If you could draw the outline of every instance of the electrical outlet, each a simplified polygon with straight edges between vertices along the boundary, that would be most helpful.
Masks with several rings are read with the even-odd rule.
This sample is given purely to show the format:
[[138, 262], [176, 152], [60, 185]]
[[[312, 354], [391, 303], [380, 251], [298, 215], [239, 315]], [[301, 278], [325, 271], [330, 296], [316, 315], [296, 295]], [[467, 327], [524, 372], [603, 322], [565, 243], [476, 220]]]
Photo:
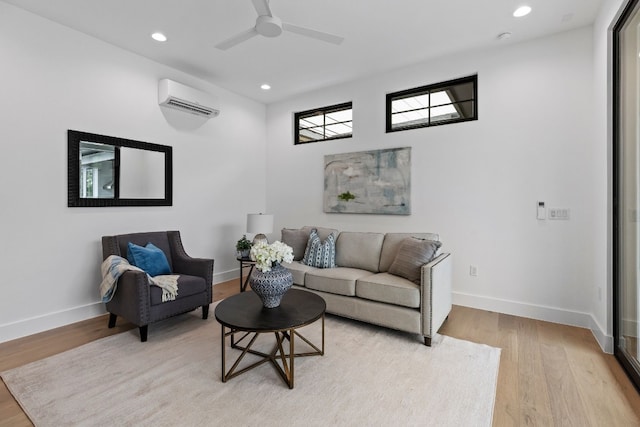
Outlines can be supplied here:
[[477, 270], [477, 266], [473, 265], [470, 265], [470, 267], [469, 272], [470, 276], [477, 276], [478, 271]]

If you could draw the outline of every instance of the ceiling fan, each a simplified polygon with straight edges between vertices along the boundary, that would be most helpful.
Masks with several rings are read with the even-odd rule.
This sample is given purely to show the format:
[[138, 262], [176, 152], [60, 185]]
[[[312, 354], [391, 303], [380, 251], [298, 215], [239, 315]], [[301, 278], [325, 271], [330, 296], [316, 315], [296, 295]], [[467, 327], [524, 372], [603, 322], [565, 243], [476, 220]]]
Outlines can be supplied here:
[[253, 5], [258, 15], [255, 26], [236, 35], [217, 44], [215, 47], [222, 50], [226, 50], [257, 35], [261, 35], [267, 37], [276, 37], [280, 35], [283, 30], [293, 33], [338, 45], [342, 43], [344, 38], [327, 33], [287, 23], [283, 23], [279, 18], [273, 15], [270, 9], [268, 0], [252, 0]]

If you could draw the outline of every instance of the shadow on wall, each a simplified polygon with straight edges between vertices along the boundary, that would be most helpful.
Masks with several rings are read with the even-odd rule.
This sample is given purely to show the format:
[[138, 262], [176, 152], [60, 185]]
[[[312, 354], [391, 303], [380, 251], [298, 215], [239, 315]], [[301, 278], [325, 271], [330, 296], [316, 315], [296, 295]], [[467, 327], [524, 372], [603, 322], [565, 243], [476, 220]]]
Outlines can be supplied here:
[[160, 109], [168, 124], [178, 130], [189, 131], [198, 129], [211, 119], [183, 112], [169, 108], [159, 106]]

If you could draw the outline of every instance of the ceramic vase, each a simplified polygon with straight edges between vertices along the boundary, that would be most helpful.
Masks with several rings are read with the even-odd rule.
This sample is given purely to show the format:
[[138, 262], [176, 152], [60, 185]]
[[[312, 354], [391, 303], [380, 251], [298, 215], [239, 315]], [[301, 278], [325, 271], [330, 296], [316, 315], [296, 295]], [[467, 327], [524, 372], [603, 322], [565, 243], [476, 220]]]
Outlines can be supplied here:
[[283, 296], [291, 287], [293, 283], [292, 273], [286, 268], [278, 264], [268, 272], [263, 272], [255, 268], [250, 279], [250, 287], [260, 298], [265, 308], [274, 308], [279, 306]]

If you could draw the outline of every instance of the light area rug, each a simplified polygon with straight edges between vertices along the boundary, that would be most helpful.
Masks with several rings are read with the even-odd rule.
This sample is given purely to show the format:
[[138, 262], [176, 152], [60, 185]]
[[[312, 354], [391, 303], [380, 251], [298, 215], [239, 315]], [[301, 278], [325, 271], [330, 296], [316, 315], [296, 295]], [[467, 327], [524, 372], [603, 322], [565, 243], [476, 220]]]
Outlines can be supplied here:
[[[326, 320], [325, 356], [295, 358], [295, 389], [289, 389], [269, 362], [222, 384], [221, 379], [220, 326], [213, 317], [203, 322], [196, 311], [149, 326], [149, 342], [141, 343], [136, 329], [92, 342], [77, 348], [0, 374], [13, 395], [36, 426], [323, 426], [327, 425], [350, 426], [491, 426], [500, 354], [500, 349], [438, 335], [432, 347], [423, 346], [420, 337], [327, 315]], [[321, 323], [317, 322], [299, 331], [314, 343], [321, 343]], [[272, 347], [274, 338], [271, 334], [259, 338], [257, 345], [265, 350]], [[227, 368], [235, 360], [236, 350], [227, 351]], [[296, 339], [296, 351], [310, 350], [302, 340]]]

